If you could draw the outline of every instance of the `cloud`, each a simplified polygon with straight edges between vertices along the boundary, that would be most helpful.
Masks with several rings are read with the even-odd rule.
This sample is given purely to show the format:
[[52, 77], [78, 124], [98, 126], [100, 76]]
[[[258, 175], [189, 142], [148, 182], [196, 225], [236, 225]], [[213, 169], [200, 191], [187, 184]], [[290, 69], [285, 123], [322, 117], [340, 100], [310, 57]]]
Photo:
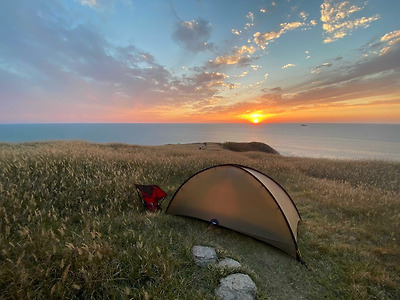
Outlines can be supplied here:
[[269, 42], [274, 40], [280, 37], [282, 33], [281, 31], [276, 31], [278, 32], [272, 31], [268, 31], [270, 32], [264, 33], [257, 32], [253, 34], [254, 39], [253, 41], [260, 47], [263, 49], [265, 49], [265, 44], [266, 46]]
[[[5, 11], [0, 12], [0, 25], [4, 22], [8, 24], [7, 32], [0, 26], [0, 51], [3, 55], [0, 59], [0, 88], [2, 100], [0, 104], [0, 120], [50, 121], [85, 121], [108, 120], [110, 115], [114, 115], [117, 121], [119, 114], [136, 108], [147, 109], [168, 105], [172, 107], [189, 103], [217, 98], [222, 90], [236, 88], [235, 83], [230, 83], [227, 75], [217, 72], [204, 72], [204, 70], [188, 70], [189, 74], [176, 76], [158, 62], [152, 54], [142, 50], [133, 45], [119, 46], [110, 42], [97, 30], [89, 25], [83, 24], [76, 26], [65, 17], [68, 13], [62, 2], [30, 1], [26, 5], [27, 13], [24, 19], [15, 20], [14, 16], [19, 8], [14, 2], [10, 3]], [[239, 55], [251, 50], [243, 48], [238, 50]]]
[[242, 32], [237, 30], [237, 29], [233, 29], [231, 30], [232, 34], [237, 35], [238, 35]]
[[400, 30], [396, 30], [398, 31], [393, 31], [389, 33], [384, 35], [383, 37], [382, 35], [381, 41], [383, 41], [387, 42], [395, 40], [397, 44], [398, 40], [399, 42], [400, 34]]
[[363, 58], [351, 65], [343, 65], [342, 67], [325, 72], [324, 76], [319, 75], [321, 80], [325, 85], [337, 84], [341, 84], [352, 81], [357, 80], [357, 81], [370, 80], [374, 78], [385, 78], [385, 76], [400, 76], [400, 47], [393, 47], [393, 49], [383, 55], [379, 55]]
[[336, 3], [332, 3], [332, 0], [325, 0], [323, 4], [320, 5], [321, 20], [323, 23], [323, 30], [325, 31], [326, 37], [322, 43], [330, 43], [342, 38], [348, 35], [354, 30], [358, 28], [365, 28], [369, 27], [371, 22], [378, 20], [380, 17], [379, 15], [375, 15], [371, 17], [363, 17], [354, 19], [350, 19], [352, 14], [361, 11], [365, 7], [359, 7], [355, 5], [352, 5], [347, 1], [340, 2]]
[[[230, 102], [235, 103], [246, 97], [253, 97], [263, 86], [257, 88], [256, 84], [250, 89], [246, 79], [246, 86], [234, 83], [247, 76], [249, 80], [256, 77], [252, 70], [258, 69], [258, 77], [269, 80], [266, 66], [259, 70], [255, 61], [259, 50], [289, 31], [299, 29], [310, 25], [300, 22], [283, 23], [274, 31], [258, 34], [259, 44], [250, 43], [213, 56], [212, 60], [201, 67], [191, 65], [174, 73], [161, 63], [149, 52], [132, 43], [115, 44], [93, 25], [76, 19], [63, 1], [25, 1], [24, 13], [21, 14], [19, 1], [9, 1], [0, 13], [0, 89], [1, 93], [0, 110], [0, 120], [36, 121], [115, 121], [127, 111], [158, 111], [161, 116], [174, 109], [178, 112], [188, 112], [199, 105], [211, 110], [216, 105], [225, 106], [228, 112]], [[319, 105], [341, 105], [340, 101], [363, 101], [364, 97], [390, 101], [389, 95], [398, 95], [398, 80], [400, 72], [400, 29], [376, 37], [374, 47], [369, 43], [369, 55], [351, 64], [345, 65], [345, 59], [339, 62], [334, 59], [308, 70], [318, 74], [318, 82], [313, 82], [317, 76], [304, 77], [305, 85], [265, 90], [264, 96], [243, 104], [242, 109], [253, 104], [258, 107], [270, 105], [275, 112]], [[193, 52], [209, 50], [212, 27], [210, 22], [198, 20], [175, 23], [176, 43]], [[247, 66], [236, 70], [238, 75], [229, 77], [223, 68], [232, 66]], [[97, 0], [87, 2], [85, 12], [90, 5], [101, 6], [105, 1]], [[350, 21], [354, 14], [341, 20]], [[126, 118], [130, 122], [139, 120]], [[294, 64], [286, 64], [287, 69]], [[236, 42], [241, 36], [233, 38]], [[113, 120], [108, 116], [117, 116]], [[359, 23], [366, 22], [359, 18]], [[222, 108], [215, 107], [215, 111]]]
[[288, 68], [295, 67], [295, 64], [290, 64], [292, 63], [288, 64], [287, 64], [282, 67], [282, 69], [287, 69]]
[[372, 101], [377, 101], [376, 96], [395, 93], [396, 89], [396, 83], [393, 75], [390, 75], [385, 78], [376, 80], [371, 78], [368, 80], [359, 80], [345, 81], [338, 84], [318, 85], [312, 88], [297, 92], [290, 95], [280, 94], [282, 99], [278, 102], [282, 106], [299, 106], [322, 105], [347, 102], [360, 102], [360, 100], [371, 99], [375, 99]]
[[240, 77], [245, 77], [249, 72], [250, 71], [246, 71], [242, 72], [240, 75], [234, 76], [239, 78]]
[[265, 49], [265, 46], [277, 39], [283, 34], [288, 31], [293, 30], [302, 26], [305, 26], [306, 24], [302, 22], [293, 22], [289, 23], [281, 23], [280, 26], [280, 30], [276, 31], [271, 31], [264, 33], [257, 32], [253, 34], [254, 39], [253, 40], [260, 48]]
[[209, 36], [212, 30], [212, 25], [207, 21], [201, 18], [191, 21], [181, 21], [176, 23], [174, 31], [172, 35], [172, 39], [179, 45], [192, 52], [198, 52], [212, 50], [214, 47], [213, 43], [208, 43]]
[[248, 12], [248, 15], [247, 13], [246, 18], [250, 20], [252, 22], [254, 22], [254, 14], [252, 12]]
[[383, 104], [388, 107], [400, 104], [400, 99], [398, 95], [398, 73], [387, 73], [385, 76], [377, 78], [373, 77], [365, 78], [354, 78], [350, 80], [343, 79], [342, 81], [334, 83], [321, 83], [309, 88], [302, 89], [294, 92], [278, 87], [271, 89], [261, 89], [265, 93], [260, 96], [251, 100], [244, 101], [207, 108], [207, 113], [224, 114], [241, 114], [246, 111], [261, 110], [269, 114], [274, 114], [283, 115], [295, 112], [317, 109], [335, 109], [343, 107], [356, 108], [364, 106], [382, 107]]
[[174, 92], [169, 96], [174, 97], [174, 103], [191, 103], [201, 101], [206, 101], [219, 95], [220, 88], [229, 88], [231, 89], [236, 87], [235, 84], [224, 82], [229, 77], [223, 73], [217, 72], [198, 72], [191, 76], [187, 76], [177, 77], [172, 80], [170, 84], [171, 89], [169, 90]]
[[299, 13], [299, 17], [305, 21], [309, 15], [309, 14], [303, 11]]
[[283, 31], [282, 33], [286, 32], [287, 31], [293, 30], [300, 27], [305, 25], [305, 23], [301, 22], [292, 22], [290, 23], [285, 23], [281, 24], [281, 29], [282, 27], [281, 31]]
[[[293, 86], [286, 88], [278, 87], [261, 89], [262, 95], [251, 100], [244, 101], [207, 108], [209, 113], [238, 115], [248, 110], [262, 110], [271, 114], [290, 114], [295, 112], [319, 109], [358, 108], [364, 106], [379, 107], [386, 106], [389, 111], [391, 106], [400, 104], [400, 99], [398, 95], [399, 85], [398, 80], [400, 73], [400, 47], [395, 47], [384, 55], [377, 55], [367, 59], [363, 58], [352, 64], [343, 64], [333, 69], [333, 63], [326, 62], [314, 68], [315, 73], [319, 73], [317, 82], [310, 80], [301, 83], [297, 86]], [[400, 33], [391, 32], [381, 38], [386, 42], [395, 40]], [[341, 61], [342, 57], [337, 57], [334, 61]]]
[[131, 4], [131, 0], [75, 0], [75, 1], [80, 3], [83, 6], [87, 6], [96, 9], [104, 10], [111, 9], [112, 9], [117, 1], [121, 2], [127, 5]]
[[92, 7], [97, 5], [97, 1], [95, 0], [80, 0], [80, 3], [83, 5], [90, 6]]
[[[299, 105], [305, 106], [317, 103], [323, 104], [330, 103], [339, 103], [345, 101], [363, 102], [370, 101], [378, 101], [398, 97], [398, 92], [399, 86], [398, 79], [400, 75], [400, 47], [398, 47], [384, 55], [379, 55], [366, 59], [363, 58], [351, 65], [345, 64], [333, 69], [332, 63], [324, 63], [314, 69], [316, 73], [321, 72], [318, 76], [318, 82], [303, 82], [297, 86], [290, 88], [291, 96], [287, 95], [285, 90], [277, 91], [282, 97], [280, 104], [283, 105], [289, 104], [294, 106]], [[271, 94], [266, 90], [267, 94]]]
[[217, 57], [214, 61], [210, 60], [208, 64], [208, 66], [213, 67], [215, 67], [223, 65], [234, 65], [238, 64], [241, 65], [245, 65], [249, 64], [252, 60], [251, 56], [256, 50], [257, 49], [253, 46], [244, 46], [246, 45], [239, 47], [235, 47], [235, 49], [232, 54], [228, 55], [222, 56]]
[[379, 38], [375, 38], [367, 44], [363, 46], [359, 49], [363, 54], [365, 58], [378, 55], [381, 56], [388, 54], [392, 51], [396, 50], [400, 45], [400, 30], [396, 30], [385, 34]]
[[251, 21], [247, 23], [246, 22], [244, 29], [247, 30], [252, 27], [254, 26], [254, 14], [252, 12], [248, 12], [248, 14], [246, 16], [247, 19]]
[[400, 30], [396, 30], [398, 31], [393, 31], [381, 37], [380, 41], [383, 43], [387, 43], [386, 44], [380, 51], [380, 55], [384, 55], [391, 51], [393, 47], [394, 46], [400, 43]]
[[316, 74], [316, 73], [320, 73], [322, 69], [331, 67], [332, 65], [332, 63], [323, 63], [322, 65], [315, 67], [312, 71], [311, 69], [311, 73]]

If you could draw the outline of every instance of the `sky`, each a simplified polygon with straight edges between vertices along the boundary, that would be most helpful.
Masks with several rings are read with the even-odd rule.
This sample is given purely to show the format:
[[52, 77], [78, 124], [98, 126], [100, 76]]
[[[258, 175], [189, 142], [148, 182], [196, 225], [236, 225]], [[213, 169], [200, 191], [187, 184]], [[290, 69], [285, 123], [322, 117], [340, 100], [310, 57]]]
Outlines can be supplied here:
[[339, 1], [329, 0], [277, 0], [273, 1], [195, 0], [5, 0], [0, 3], [0, 123], [188, 123], [250, 122], [257, 123], [281, 122], [298, 123], [326, 122], [335, 123], [400, 123], [400, 0]]

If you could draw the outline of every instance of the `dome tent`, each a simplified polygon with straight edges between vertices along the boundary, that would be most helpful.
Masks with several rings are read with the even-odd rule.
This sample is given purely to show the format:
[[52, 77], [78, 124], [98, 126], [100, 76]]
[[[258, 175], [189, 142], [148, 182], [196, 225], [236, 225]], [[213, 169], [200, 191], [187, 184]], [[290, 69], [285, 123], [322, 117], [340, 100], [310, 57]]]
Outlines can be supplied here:
[[301, 261], [297, 244], [297, 226], [301, 217], [293, 201], [287, 192], [273, 179], [255, 169], [239, 165], [227, 164], [210, 167], [195, 174], [188, 179], [181, 185], [172, 198], [166, 212], [169, 214], [187, 216], [215, 223], [219, 225], [253, 237], [276, 247]]

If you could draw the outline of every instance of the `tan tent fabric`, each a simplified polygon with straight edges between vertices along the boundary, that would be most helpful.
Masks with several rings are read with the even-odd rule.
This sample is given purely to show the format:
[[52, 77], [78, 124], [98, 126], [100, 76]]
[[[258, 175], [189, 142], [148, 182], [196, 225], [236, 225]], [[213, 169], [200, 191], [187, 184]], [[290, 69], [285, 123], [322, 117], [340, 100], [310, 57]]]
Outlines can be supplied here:
[[238, 165], [220, 165], [203, 170], [189, 178], [177, 191], [173, 197], [167, 209], [168, 214], [192, 217], [207, 221], [217, 220], [219, 225], [251, 236], [274, 246], [299, 259], [297, 244], [297, 227], [300, 216], [291, 198], [280, 185], [266, 175], [254, 169]]

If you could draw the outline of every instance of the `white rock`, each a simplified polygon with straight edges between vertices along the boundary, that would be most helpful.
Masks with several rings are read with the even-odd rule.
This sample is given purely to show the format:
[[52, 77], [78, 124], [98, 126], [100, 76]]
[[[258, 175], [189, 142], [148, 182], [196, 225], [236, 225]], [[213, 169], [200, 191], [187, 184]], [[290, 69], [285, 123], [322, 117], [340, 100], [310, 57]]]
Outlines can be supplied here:
[[217, 255], [214, 249], [215, 248], [210, 247], [200, 246], [193, 246], [192, 249], [192, 253], [194, 258], [195, 264], [202, 267], [203, 266], [214, 263], [217, 261]]
[[252, 280], [248, 275], [244, 274], [236, 273], [238, 274], [233, 274], [226, 277], [220, 280], [220, 284], [216, 290], [216, 295], [225, 300], [253, 300], [257, 292], [257, 288], [255, 284]]
[[224, 268], [240, 268], [241, 266], [241, 264], [237, 261], [233, 259], [229, 258], [224, 258], [226, 259], [221, 260], [218, 264], [219, 267]]

